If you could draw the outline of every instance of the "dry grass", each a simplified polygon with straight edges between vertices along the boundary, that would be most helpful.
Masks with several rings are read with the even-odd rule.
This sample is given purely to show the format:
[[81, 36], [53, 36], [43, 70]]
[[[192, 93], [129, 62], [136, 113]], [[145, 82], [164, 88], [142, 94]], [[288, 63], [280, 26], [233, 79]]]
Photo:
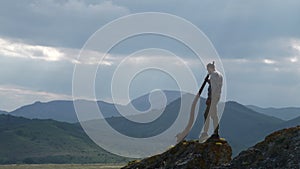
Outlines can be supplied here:
[[0, 165], [0, 169], [119, 169], [123, 166], [126, 164], [32, 164], [28, 165], [24, 164], [17, 165], [19, 164], [16, 164], [12, 165]]

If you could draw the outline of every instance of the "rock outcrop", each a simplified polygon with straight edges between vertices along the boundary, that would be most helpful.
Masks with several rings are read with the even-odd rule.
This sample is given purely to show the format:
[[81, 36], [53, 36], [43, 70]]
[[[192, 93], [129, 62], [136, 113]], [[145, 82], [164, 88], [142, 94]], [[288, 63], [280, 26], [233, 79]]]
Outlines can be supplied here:
[[161, 154], [138, 161], [132, 161], [122, 169], [300, 169], [300, 126], [281, 130], [271, 134], [265, 138], [265, 140], [242, 152], [231, 161], [232, 150], [228, 143], [223, 139], [209, 139], [204, 143], [199, 143], [196, 141], [184, 141], [176, 145], [176, 146]]
[[198, 141], [183, 141], [165, 152], [161, 154], [157, 155], [138, 161], [133, 161], [129, 163], [121, 169], [203, 169], [212, 168], [223, 165], [229, 164], [231, 160], [232, 150], [230, 146], [225, 139], [209, 139], [204, 143], [198, 143]]
[[300, 126], [298, 126], [293, 128], [285, 129], [275, 132], [266, 137], [265, 140], [259, 143], [245, 151], [241, 152], [238, 156], [233, 159], [230, 166], [226, 168], [239, 168], [248, 169], [252, 168], [259, 169], [270, 169], [268, 168], [277, 169], [300, 169]]

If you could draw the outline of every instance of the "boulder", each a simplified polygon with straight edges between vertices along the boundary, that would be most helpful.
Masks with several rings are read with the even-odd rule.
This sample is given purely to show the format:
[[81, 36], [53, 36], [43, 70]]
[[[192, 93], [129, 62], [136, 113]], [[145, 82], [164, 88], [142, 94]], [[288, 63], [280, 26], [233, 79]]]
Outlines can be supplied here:
[[233, 159], [231, 163], [230, 168], [239, 168], [248, 169], [252, 168], [259, 169], [266, 169], [270, 168], [275, 169], [281, 169], [285, 168], [294, 169], [300, 169], [300, 126], [291, 128], [285, 129], [273, 133], [266, 137], [265, 140], [259, 143], [245, 151], [242, 151], [238, 156]]
[[157, 155], [147, 158], [130, 162], [124, 167], [121, 169], [208, 169], [223, 165], [229, 164], [231, 160], [232, 150], [230, 146], [225, 139], [208, 139], [205, 143], [200, 143], [197, 141], [183, 141], [161, 154]]

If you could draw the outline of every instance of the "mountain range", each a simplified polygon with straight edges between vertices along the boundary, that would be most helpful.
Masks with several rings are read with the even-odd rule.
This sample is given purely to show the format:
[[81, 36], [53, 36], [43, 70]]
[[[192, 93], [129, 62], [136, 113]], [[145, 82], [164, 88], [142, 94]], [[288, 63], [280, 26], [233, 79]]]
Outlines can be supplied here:
[[[57, 100], [44, 103], [39, 101], [32, 104], [26, 105], [19, 108], [13, 111], [9, 112], [10, 115], [23, 117], [31, 119], [37, 118], [38, 119], [51, 119], [63, 122], [75, 123], [78, 122], [77, 116], [74, 108], [73, 101], [69, 100], [70, 101], [64, 100]], [[151, 94], [146, 94], [139, 97], [135, 99], [133, 99], [131, 103], [134, 105], [137, 110], [141, 111], [145, 111], [149, 109], [150, 105], [149, 98], [153, 97], [152, 98], [153, 102], [153, 109], [159, 109], [163, 106], [159, 98], [160, 98], [156, 91]], [[129, 105], [122, 105], [109, 103], [102, 101], [97, 101], [98, 106], [104, 118], [114, 117], [121, 116], [119, 112], [116, 107], [119, 107], [126, 110]], [[180, 97], [181, 93], [177, 91], [163, 91], [166, 96], [166, 104], [168, 104]], [[76, 102], [82, 106], [87, 107], [92, 107], [93, 101], [83, 100], [76, 100]], [[98, 111], [92, 112], [90, 108], [88, 113], [94, 114], [98, 114]], [[84, 120], [90, 120], [89, 118]]]
[[[232, 146], [234, 156], [238, 154], [242, 150], [247, 148], [262, 140], [267, 135], [279, 129], [295, 126], [300, 124], [300, 117], [287, 121], [274, 117], [265, 115], [254, 111], [239, 103], [230, 101], [226, 103], [223, 115], [220, 124], [220, 132], [222, 137], [226, 138]], [[119, 132], [132, 137], [138, 137], [140, 138], [153, 136], [159, 134], [170, 126], [174, 122], [177, 117], [177, 113], [180, 108], [180, 102], [183, 101], [183, 109], [186, 110], [188, 115], [190, 108], [189, 106], [195, 96], [190, 94], [185, 94], [180, 98], [170, 103], [165, 109], [161, 116], [150, 123], [138, 123], [127, 120], [125, 117], [115, 117], [106, 119], [108, 123], [109, 123]], [[202, 128], [204, 119], [201, 112], [204, 112], [205, 106], [199, 106], [199, 115], [198, 115], [187, 139], [198, 139]], [[200, 101], [200, 105], [204, 105], [206, 101], [202, 98]], [[143, 117], [147, 115], [139, 115]]]
[[[35, 118], [42, 119], [52, 119], [63, 122], [75, 123], [78, 122], [77, 116], [74, 108], [73, 101], [59, 100], [54, 101], [46, 102], [45, 103], [39, 102], [23, 106], [13, 111], [9, 112], [1, 111], [0, 109], [0, 114], [4, 114], [8, 113], [15, 116], [19, 116], [31, 119]], [[248, 108], [255, 112], [269, 116], [275, 117], [286, 121], [291, 120], [295, 118], [300, 116], [300, 108], [295, 107], [277, 108], [262, 108], [257, 106], [251, 105], [243, 106]], [[131, 101], [132, 105], [139, 111], [151, 111], [150, 108], [154, 109], [161, 109], [163, 105], [161, 101], [162, 97], [158, 94], [156, 94], [160, 92], [155, 92], [143, 95]], [[115, 117], [121, 116], [119, 112], [115, 107], [120, 107], [126, 110], [131, 105], [122, 105], [109, 103], [102, 101], [96, 101], [102, 113], [104, 118]], [[166, 98], [166, 103], [167, 105], [176, 100], [182, 95], [187, 93], [183, 93], [176, 91], [164, 91]], [[86, 100], [76, 100], [86, 107], [90, 107], [93, 102]], [[151, 100], [152, 106], [151, 107], [149, 99]], [[88, 112], [91, 113], [99, 113], [97, 112]], [[205, 105], [202, 101], [201, 105]]]
[[248, 105], [247, 107], [255, 111], [269, 116], [273, 116], [284, 120], [290, 120], [300, 116], [300, 108], [296, 107], [277, 108], [263, 108], [256, 106], [252, 105]]
[[[82, 162], [86, 162], [101, 161], [96, 154], [100, 154], [106, 160], [111, 158], [119, 162], [127, 159], [116, 156], [113, 156], [97, 146], [86, 136], [78, 122], [72, 101], [52, 101], [45, 103], [37, 102], [33, 104], [22, 107], [5, 115], [1, 115], [2, 119], [0, 126], [1, 131], [0, 138], [0, 144], [1, 150], [7, 150], [0, 153], [0, 162], [5, 163], [22, 162], [20, 163], [58, 162], [65, 163], [80, 158]], [[296, 126], [300, 124], [300, 116], [289, 120], [285, 120], [259, 112], [257, 112], [247, 106], [232, 101], [226, 102], [224, 112], [220, 122], [220, 133], [229, 143], [232, 147], [233, 153], [235, 157], [238, 153], [260, 141], [267, 135], [275, 131], [283, 128]], [[111, 124], [118, 131], [129, 136], [142, 138], [157, 135], [169, 127], [177, 117], [182, 102], [182, 108], [189, 116], [190, 106], [195, 95], [184, 93], [181, 98], [179, 92], [171, 91], [166, 91], [167, 106], [159, 117], [150, 123], [137, 123], [122, 117], [113, 104], [100, 101], [97, 102], [107, 122]], [[187, 139], [198, 139], [203, 123], [203, 114], [205, 107], [205, 99], [201, 98], [198, 111], [199, 113]], [[132, 101], [138, 110], [148, 110], [150, 105], [147, 99], [150, 95], [148, 94]], [[146, 113], [130, 115], [134, 117], [148, 117], [150, 113], [159, 111], [160, 105], [156, 103], [155, 110], [150, 110]], [[54, 150], [49, 153], [43, 153], [47, 156], [42, 156], [36, 152], [42, 152], [47, 150]], [[87, 106], [93, 102], [82, 100], [79, 101]], [[21, 158], [15, 159], [13, 154], [20, 154]], [[72, 154], [82, 154], [73, 158]], [[126, 108], [127, 105], [118, 105]], [[19, 150], [12, 151], [15, 147]], [[15, 116], [24, 116], [22, 117], [13, 117]], [[69, 146], [63, 146], [68, 143]], [[56, 159], [65, 159], [60, 161]], [[57, 140], [64, 140], [62, 142]], [[11, 144], [9, 147], [7, 143]], [[11, 149], [4, 149], [10, 147]], [[79, 150], [84, 151], [80, 153]]]
[[0, 109], [0, 114], [7, 114], [7, 112], [5, 111], [1, 111]]
[[[52, 101], [44, 103], [40, 102], [36, 102], [32, 104], [23, 106], [9, 113], [11, 115], [23, 117], [31, 119], [37, 118], [38, 119], [51, 119], [63, 122], [75, 123], [78, 122], [77, 116], [74, 108], [73, 101], [59, 100], [54, 100], [56, 101]], [[101, 107], [102, 112], [104, 113], [103, 115], [105, 118], [113, 116], [118, 116], [119, 114], [115, 108], [115, 104], [107, 103], [102, 101], [98, 101], [97, 103], [99, 107]], [[79, 100], [76, 102], [80, 102], [81, 105], [86, 105], [84, 106], [89, 107], [94, 103], [91, 101], [83, 100]], [[88, 112], [91, 113], [96, 113], [94, 112]]]

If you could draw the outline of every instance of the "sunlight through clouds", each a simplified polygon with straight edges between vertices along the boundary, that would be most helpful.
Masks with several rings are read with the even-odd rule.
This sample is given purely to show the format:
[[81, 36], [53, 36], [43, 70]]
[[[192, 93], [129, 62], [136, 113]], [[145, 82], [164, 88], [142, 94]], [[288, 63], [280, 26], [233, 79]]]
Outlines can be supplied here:
[[0, 106], [3, 110], [4, 106], [6, 111], [11, 111], [17, 108], [22, 105], [29, 104], [30, 104], [37, 101], [38, 100], [44, 102], [54, 100], [72, 100], [72, 96], [64, 94], [53, 93], [44, 91], [38, 91], [18, 86], [4, 85], [0, 85]]
[[292, 48], [298, 51], [299, 53], [300, 51], [300, 40], [298, 39], [293, 39], [292, 41], [291, 39], [291, 44]]
[[272, 64], [277, 63], [273, 60], [267, 59], [264, 59], [263, 62], [267, 64]]
[[298, 62], [298, 61], [300, 57], [300, 40], [298, 39], [292, 39], [291, 42], [292, 49], [296, 51], [296, 56], [292, 57], [290, 59], [289, 58], [290, 62], [294, 63]]
[[290, 58], [290, 60], [293, 64], [294, 63], [298, 61], [298, 58], [297, 57], [294, 57]]
[[37, 45], [31, 45], [23, 43], [18, 42], [14, 42], [6, 39], [0, 38], [0, 55], [3, 55], [9, 57], [16, 57], [34, 59], [38, 59], [48, 61], [57, 61], [63, 59], [64, 55], [63, 53], [56, 49], [52, 47], [49, 47]]
[[24, 43], [6, 39], [2, 38], [0, 38], [0, 56], [20, 58], [33, 59], [51, 62], [66, 61], [70, 62], [73, 64], [85, 64], [89, 65], [100, 64], [107, 66], [111, 66], [113, 63], [111, 60], [114, 58], [108, 55], [107, 60], [99, 63], [99, 59], [98, 58], [104, 54], [94, 51], [88, 51], [88, 56], [80, 59], [80, 60], [76, 59], [80, 51], [79, 49], [64, 48], [48, 47], [50, 46], [33, 45]]

